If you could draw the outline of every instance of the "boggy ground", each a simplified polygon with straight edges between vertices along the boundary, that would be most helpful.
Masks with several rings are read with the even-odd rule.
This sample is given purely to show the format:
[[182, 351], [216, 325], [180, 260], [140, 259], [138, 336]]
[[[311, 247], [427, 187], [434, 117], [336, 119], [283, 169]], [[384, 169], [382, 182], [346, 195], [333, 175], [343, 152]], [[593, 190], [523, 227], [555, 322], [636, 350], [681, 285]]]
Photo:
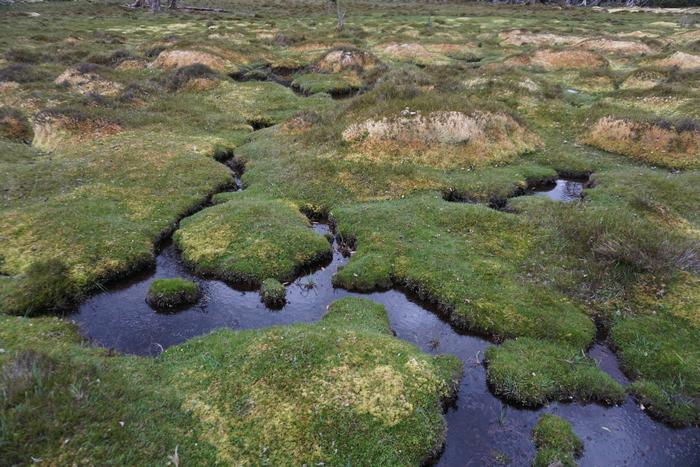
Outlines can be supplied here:
[[[220, 5], [233, 13], [214, 15], [167, 13], [155, 16], [109, 4], [18, 4], [1, 7], [0, 110], [0, 302], [3, 313], [2, 453], [21, 463], [33, 456], [56, 461], [72, 459], [166, 462], [171, 438], [185, 439], [206, 460], [299, 460], [298, 452], [313, 452], [313, 459], [341, 464], [350, 458], [411, 464], [427, 459], [440, 443], [442, 427], [436, 401], [447, 394], [439, 383], [419, 394], [387, 377], [385, 391], [352, 390], [367, 397], [372, 410], [343, 413], [341, 419], [367, 428], [335, 437], [345, 448], [313, 438], [318, 413], [312, 410], [308, 424], [292, 425], [284, 419], [284, 404], [268, 393], [260, 411], [279, 405], [281, 418], [243, 418], [254, 407], [223, 405], [225, 391], [252, 391], [269, 368], [284, 369], [295, 391], [306, 384], [291, 362], [281, 362], [270, 352], [255, 353], [260, 366], [240, 364], [228, 369], [251, 387], [227, 387], [220, 366], [241, 356], [224, 347], [216, 358], [200, 349], [229, 340], [264, 340], [276, 333], [296, 333], [300, 344], [325, 346], [334, 338], [332, 326], [296, 327], [243, 334], [218, 333], [174, 349], [155, 362], [116, 356], [75, 344], [78, 337], [51, 318], [14, 318], [63, 311], [104, 285], [153, 264], [155, 243], [172, 233], [193, 270], [258, 287], [266, 278], [285, 280], [329, 252], [322, 239], [309, 236], [299, 211], [314, 219], [330, 217], [342, 242], [358, 250], [333, 282], [355, 291], [404, 286], [435, 303], [455, 327], [506, 343], [486, 355], [491, 390], [510, 403], [537, 405], [564, 398], [617, 403], [623, 390], [582, 355], [598, 335], [608, 339], [634, 383], [628, 388], [648, 413], [671, 425], [686, 426], [700, 423], [700, 324], [698, 320], [700, 216], [700, 45], [697, 27], [681, 28], [676, 15], [494, 8], [471, 5], [349, 3], [346, 30], [337, 33], [331, 13], [318, 2], [284, 4], [240, 1]], [[159, 440], [137, 460], [117, 423], [91, 427], [78, 409], [98, 412], [106, 405], [148, 415], [167, 408], [173, 422], [156, 428], [145, 421], [127, 436], [145, 434]], [[562, 176], [591, 175], [592, 183], [581, 202], [562, 204], [540, 197], [513, 197], [536, 183]], [[381, 363], [400, 341], [372, 334], [360, 371], [398, 371], [397, 362]], [[367, 379], [341, 369], [321, 394], [306, 393], [310, 406], [343, 404], [328, 396]], [[376, 427], [397, 411], [411, 420], [404, 435], [385, 438]], [[431, 406], [420, 418], [417, 403], [398, 409], [379, 400], [396, 390]], [[211, 441], [239, 427], [255, 434], [251, 445]], [[308, 369], [326, 371], [325, 351], [309, 349]], [[197, 399], [205, 381], [222, 392], [220, 401]], [[233, 175], [223, 162], [243, 173], [244, 193], [236, 193]], [[170, 384], [156, 385], [152, 370], [157, 367], [173, 376]], [[60, 432], [87, 433], [60, 448]], [[55, 435], [37, 439], [34, 433], [50, 428]], [[142, 382], [147, 395], [128, 392]], [[43, 412], [32, 426], [20, 421]], [[393, 461], [380, 457], [403, 448]], [[191, 436], [175, 433], [189, 423]], [[294, 431], [277, 438], [281, 425]]]

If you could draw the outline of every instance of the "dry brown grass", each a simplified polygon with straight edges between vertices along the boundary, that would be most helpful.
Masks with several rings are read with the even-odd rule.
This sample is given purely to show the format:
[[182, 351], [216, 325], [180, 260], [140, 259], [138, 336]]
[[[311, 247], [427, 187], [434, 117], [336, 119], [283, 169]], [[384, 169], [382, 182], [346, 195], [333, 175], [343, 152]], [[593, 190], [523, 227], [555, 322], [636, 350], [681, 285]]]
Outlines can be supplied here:
[[159, 54], [155, 61], [150, 64], [149, 67], [170, 69], [173, 68], [179, 68], [196, 64], [202, 64], [216, 71], [225, 71], [233, 69], [234, 65], [228, 60], [219, 56], [206, 52], [191, 50], [165, 50]]
[[620, 40], [615, 40], [602, 38], [586, 40], [578, 45], [588, 50], [592, 50], [606, 53], [610, 53], [624, 55], [644, 55], [653, 53], [653, 49], [646, 44], [634, 41]]
[[68, 86], [73, 89], [82, 94], [99, 94], [107, 96], [115, 96], [122, 90], [123, 86], [119, 83], [105, 79], [94, 73], [84, 73], [76, 69], [67, 69], [53, 81], [57, 84]]
[[566, 36], [550, 33], [533, 33], [523, 29], [517, 29], [514, 30], [500, 32], [498, 36], [501, 41], [507, 44], [515, 46], [530, 45], [546, 46], [557, 45], [573, 45], [586, 39], [580, 36]]
[[346, 48], [333, 50], [324, 55], [313, 67], [315, 71], [323, 73], [338, 73], [349, 70], [368, 71], [372, 70], [381, 65], [380, 61], [373, 55], [367, 52], [359, 50]]
[[371, 119], [349, 126], [342, 134], [344, 141], [353, 144], [356, 151], [350, 153], [349, 159], [386, 163], [412, 163], [442, 168], [481, 166], [511, 159], [524, 152], [532, 150], [539, 145], [538, 137], [523, 127], [508, 115], [500, 113], [480, 112], [465, 113], [453, 111], [438, 111], [423, 115], [417, 112], [404, 111], [400, 116], [375, 120]]
[[584, 143], [609, 151], [625, 155], [651, 164], [677, 168], [693, 168], [700, 167], [700, 134], [697, 130], [677, 131], [672, 128], [666, 128], [653, 123], [643, 122], [634, 122], [629, 120], [611, 117], [605, 117], [600, 119], [583, 139]]
[[601, 68], [607, 65], [607, 61], [603, 57], [596, 53], [585, 50], [564, 50], [560, 51], [550, 50], [540, 50], [531, 55], [522, 55], [510, 58], [505, 63], [510, 66], [538, 66], [548, 71], [553, 71], [565, 69], [580, 69]]
[[654, 62], [654, 65], [664, 68], [677, 68], [681, 70], [693, 70], [700, 69], [700, 56], [690, 54], [679, 51], [664, 59]]
[[82, 140], [93, 140], [119, 133], [124, 130], [118, 123], [107, 121], [107, 120], [49, 113], [39, 113], [35, 118], [33, 127], [34, 137], [32, 144], [36, 148], [47, 151], [54, 150], [62, 144], [69, 141], [73, 144]]

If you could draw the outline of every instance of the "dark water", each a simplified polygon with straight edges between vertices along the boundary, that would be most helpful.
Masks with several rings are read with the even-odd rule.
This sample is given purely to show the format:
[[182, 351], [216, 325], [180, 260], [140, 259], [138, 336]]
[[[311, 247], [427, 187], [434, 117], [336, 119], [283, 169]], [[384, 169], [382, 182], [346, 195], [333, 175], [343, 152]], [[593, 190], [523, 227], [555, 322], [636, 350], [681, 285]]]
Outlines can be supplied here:
[[[488, 391], [482, 363], [484, 352], [491, 343], [477, 337], [458, 334], [425, 305], [398, 290], [361, 295], [385, 305], [393, 329], [398, 337], [413, 343], [431, 354], [446, 353], [456, 355], [464, 362], [465, 370], [457, 401], [446, 413], [448, 425], [447, 443], [437, 465], [446, 466], [496, 465], [500, 460], [515, 465], [530, 465], [535, 450], [529, 435], [541, 412], [555, 413], [569, 420], [585, 444], [585, 452], [579, 463], [584, 466], [631, 465], [635, 466], [700, 465], [700, 429], [674, 430], [652, 421], [629, 397], [621, 407], [553, 403], [539, 411], [517, 409], [501, 402]], [[324, 268], [313, 271], [288, 286], [288, 304], [279, 311], [268, 311], [260, 301], [259, 293], [237, 291], [221, 282], [193, 277], [182, 265], [173, 244], [165, 246], [158, 257], [156, 270], [93, 297], [69, 318], [79, 323], [84, 335], [99, 344], [122, 352], [143, 355], [156, 355], [163, 349], [218, 328], [245, 329], [317, 321], [324, 315], [329, 304], [342, 297], [356, 294], [332, 287], [331, 278], [339, 266], [348, 260], [335, 250], [332, 262]], [[176, 314], [158, 314], [144, 302], [151, 280], [166, 277], [188, 277], [200, 283], [205, 296], [200, 303]], [[589, 354], [598, 361], [601, 368], [622, 383], [628, 382], [619, 369], [614, 355], [604, 345], [595, 345]], [[321, 234], [328, 232], [327, 225], [317, 224], [313, 227]]]
[[582, 179], [568, 179], [561, 178], [551, 183], [542, 185], [535, 187], [531, 190], [531, 194], [536, 195], [545, 196], [555, 201], [570, 202], [576, 200], [582, 199], [583, 195], [583, 189], [587, 186], [588, 180]]

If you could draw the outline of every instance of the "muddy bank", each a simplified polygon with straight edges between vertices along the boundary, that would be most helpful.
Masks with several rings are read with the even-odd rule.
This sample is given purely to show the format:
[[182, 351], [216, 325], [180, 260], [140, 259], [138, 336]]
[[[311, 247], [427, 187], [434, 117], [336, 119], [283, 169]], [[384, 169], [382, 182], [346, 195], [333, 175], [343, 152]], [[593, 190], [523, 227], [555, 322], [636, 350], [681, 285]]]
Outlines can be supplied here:
[[[482, 360], [485, 350], [492, 344], [481, 338], [457, 333], [425, 303], [396, 290], [363, 294], [352, 293], [332, 287], [331, 279], [338, 267], [348, 262], [336, 246], [330, 263], [295, 280], [287, 286], [287, 304], [278, 311], [268, 310], [261, 301], [258, 292], [235, 290], [222, 282], [194, 277], [182, 263], [175, 247], [167, 242], [157, 258], [155, 271], [134, 278], [89, 299], [69, 318], [77, 322], [85, 336], [97, 344], [127, 353], [153, 356], [170, 346], [221, 327], [244, 329], [318, 321], [324, 314], [329, 303], [346, 296], [363, 296], [382, 304], [387, 308], [392, 328], [398, 337], [413, 343], [431, 354], [447, 353], [458, 356], [464, 363], [465, 372], [456, 401], [447, 410], [448, 431], [446, 444], [437, 466], [491, 465], [507, 460], [512, 465], [529, 465], [535, 451], [529, 435], [541, 412], [555, 413], [571, 421], [577, 434], [584, 440], [586, 447], [580, 464], [584, 466], [615, 465], [696, 465], [700, 463], [700, 429], [673, 430], [652, 420], [628, 397], [622, 406], [608, 407], [593, 405], [555, 403], [536, 411], [519, 409], [503, 403], [489, 392]], [[199, 303], [175, 314], [157, 314], [144, 301], [152, 280], [169, 277], [183, 277], [198, 281], [204, 295]], [[598, 360], [600, 367], [623, 384], [628, 381], [619, 369], [614, 354], [602, 344], [596, 344], [590, 351], [590, 356]], [[327, 235], [329, 227], [316, 223], [313, 228], [321, 235]]]

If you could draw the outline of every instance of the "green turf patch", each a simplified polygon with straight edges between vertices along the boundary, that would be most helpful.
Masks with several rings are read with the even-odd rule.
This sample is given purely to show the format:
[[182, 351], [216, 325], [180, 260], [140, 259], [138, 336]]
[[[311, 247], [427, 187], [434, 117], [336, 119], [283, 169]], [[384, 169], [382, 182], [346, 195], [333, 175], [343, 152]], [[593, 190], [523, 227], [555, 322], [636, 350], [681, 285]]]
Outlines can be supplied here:
[[152, 282], [149, 288], [146, 300], [153, 308], [164, 310], [170, 309], [185, 305], [193, 304], [200, 298], [201, 294], [198, 284], [192, 281], [181, 278], [171, 278], [169, 279], [159, 279]]
[[575, 458], [580, 456], [583, 450], [583, 444], [573, 431], [570, 423], [563, 419], [557, 416], [549, 414], [544, 414], [539, 419], [533, 431], [533, 439], [538, 450], [533, 465], [537, 467], [547, 467], [553, 465], [559, 465], [569, 467], [576, 467]]
[[293, 203], [248, 197], [242, 195], [231, 201], [208, 208], [184, 220], [174, 236], [175, 241], [183, 254], [183, 259], [199, 273], [220, 278], [231, 282], [258, 287], [264, 279], [273, 278], [281, 282], [291, 280], [305, 268], [314, 266], [330, 258], [331, 252], [329, 242], [311, 229], [308, 221]]
[[570, 400], [595, 401], [607, 404], [622, 403], [624, 396], [624, 389], [608, 375], [596, 367], [594, 361], [587, 357], [580, 349], [561, 343], [523, 337], [505, 342], [500, 346], [489, 348], [486, 354], [487, 370], [487, 380], [494, 393], [512, 403], [532, 407], [540, 406], [550, 401], [566, 401]]
[[348, 264], [337, 272], [333, 280], [335, 285], [354, 290], [370, 290], [397, 285], [404, 286], [441, 305], [452, 324], [459, 328], [499, 338], [525, 335], [566, 341], [580, 348], [585, 348], [594, 336], [594, 325], [588, 317], [555, 290], [528, 280], [522, 269], [525, 259], [532, 255], [540, 255], [541, 261], [548, 261], [543, 252], [535, 249], [537, 230], [521, 218], [480, 205], [445, 202], [439, 194], [427, 194], [395, 201], [377, 202], [335, 209], [331, 212], [341, 241], [356, 246], [357, 250]]
[[0, 362], [3, 376], [0, 400], [0, 428], [4, 441], [0, 446], [0, 455], [8, 462], [18, 463], [30, 456], [57, 459], [62, 463], [85, 461], [98, 464], [116, 461], [129, 464], [166, 463], [177, 447], [180, 456], [196, 463], [308, 464], [321, 462], [342, 465], [353, 462], [375, 465], [417, 465], [435, 456], [444, 441], [445, 427], [441, 402], [453, 395], [463, 367], [457, 357], [430, 357], [412, 345], [392, 337], [383, 307], [363, 299], [345, 299], [331, 305], [328, 316], [318, 323], [240, 332], [223, 330], [169, 349], [156, 360], [106, 355], [99, 351], [79, 346], [73, 326], [47, 317], [30, 321], [20, 318], [0, 317]]
[[286, 290], [283, 284], [275, 279], [270, 278], [264, 280], [261, 285], [260, 292], [261, 299], [269, 308], [281, 308], [286, 302]]

